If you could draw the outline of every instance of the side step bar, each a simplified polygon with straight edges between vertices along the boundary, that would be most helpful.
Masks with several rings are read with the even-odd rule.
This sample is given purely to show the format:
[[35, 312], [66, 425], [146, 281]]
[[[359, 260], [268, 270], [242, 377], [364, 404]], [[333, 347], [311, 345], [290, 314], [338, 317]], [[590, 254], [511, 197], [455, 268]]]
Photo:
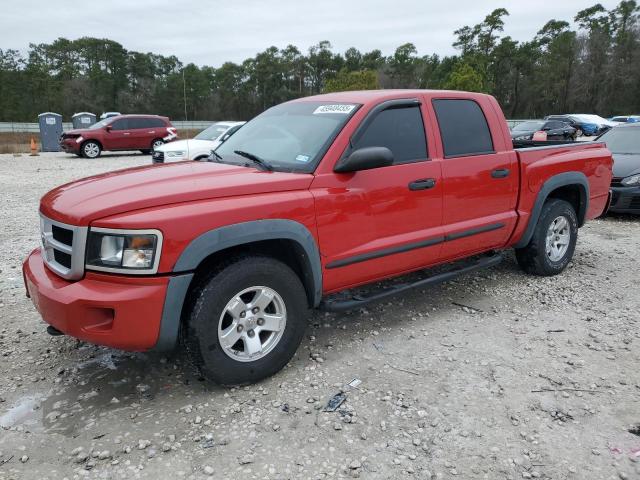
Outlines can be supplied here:
[[499, 264], [503, 258], [501, 254], [494, 254], [488, 257], [484, 257], [466, 264], [456, 269], [438, 274], [432, 276], [412, 283], [396, 285], [365, 297], [359, 296], [355, 296], [349, 300], [322, 300], [318, 308], [321, 310], [331, 312], [341, 312], [359, 308], [371, 302], [381, 300], [413, 288], [434, 285], [450, 280], [458, 276], [478, 270], [488, 268]]

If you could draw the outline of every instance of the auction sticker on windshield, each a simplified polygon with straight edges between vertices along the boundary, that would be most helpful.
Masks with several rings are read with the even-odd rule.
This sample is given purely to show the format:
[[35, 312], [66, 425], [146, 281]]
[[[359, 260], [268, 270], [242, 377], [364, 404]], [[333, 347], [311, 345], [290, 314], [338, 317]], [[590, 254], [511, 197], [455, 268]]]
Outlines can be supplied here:
[[342, 104], [336, 104], [334, 105], [323, 105], [318, 107], [314, 110], [313, 114], [348, 114], [352, 112], [356, 105]]

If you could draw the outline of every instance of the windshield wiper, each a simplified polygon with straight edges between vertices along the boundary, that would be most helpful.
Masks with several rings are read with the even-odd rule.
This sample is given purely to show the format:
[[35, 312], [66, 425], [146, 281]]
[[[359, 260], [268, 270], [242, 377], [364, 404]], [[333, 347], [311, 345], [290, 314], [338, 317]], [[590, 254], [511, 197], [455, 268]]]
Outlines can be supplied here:
[[[217, 160], [219, 162], [223, 161], [222, 160], [222, 156], [219, 154], [214, 150], [212, 150], [209, 158], [211, 158], [211, 156], [214, 156]], [[211, 159], [214, 161], [216, 160]]]
[[272, 171], [273, 169], [272, 165], [263, 159], [251, 153], [240, 150], [234, 150], [234, 153], [250, 160], [261, 167], [264, 170], [268, 171]]

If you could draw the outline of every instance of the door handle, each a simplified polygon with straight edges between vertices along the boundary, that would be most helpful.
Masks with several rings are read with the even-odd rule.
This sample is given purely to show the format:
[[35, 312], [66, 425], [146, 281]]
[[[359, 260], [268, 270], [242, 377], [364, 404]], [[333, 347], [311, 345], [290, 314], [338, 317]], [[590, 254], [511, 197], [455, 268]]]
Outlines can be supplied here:
[[130, 132], [123, 132], [123, 135], [130, 135]]
[[408, 184], [408, 188], [413, 191], [429, 189], [433, 188], [436, 184], [436, 180], [432, 178], [428, 178], [426, 179], [421, 179], [413, 181]]
[[497, 169], [492, 171], [491, 174], [492, 177], [497, 179], [498, 178], [505, 178], [509, 176], [510, 172], [510, 170], [505, 168], [506, 169]]

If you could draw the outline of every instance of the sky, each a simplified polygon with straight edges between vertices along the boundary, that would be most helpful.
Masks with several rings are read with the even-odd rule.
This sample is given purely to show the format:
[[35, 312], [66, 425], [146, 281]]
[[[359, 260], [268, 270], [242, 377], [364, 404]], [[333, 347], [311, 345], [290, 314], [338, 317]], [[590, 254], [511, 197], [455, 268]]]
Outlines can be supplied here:
[[571, 22], [577, 11], [599, 2], [610, 10], [620, 2], [604, 0], [583, 1], [569, 0], [438, 0], [261, 0], [115, 0], [95, 1], [61, 0], [55, 1], [33, 0], [3, 0], [0, 16], [0, 49], [16, 49], [26, 53], [29, 43], [48, 43], [59, 37], [74, 39], [86, 36], [111, 39], [119, 42], [128, 50], [177, 56], [183, 62], [217, 67], [226, 61], [240, 62], [273, 45], [281, 49], [292, 43], [303, 51], [322, 40], [330, 40], [335, 52], [343, 52], [352, 45], [363, 52], [378, 48], [386, 55], [391, 55], [397, 46], [411, 41], [416, 46], [420, 55], [435, 53], [442, 55], [453, 54], [454, 31], [462, 26], [478, 24], [495, 8], [505, 7], [509, 12], [504, 33], [517, 40], [530, 40], [550, 18]]

